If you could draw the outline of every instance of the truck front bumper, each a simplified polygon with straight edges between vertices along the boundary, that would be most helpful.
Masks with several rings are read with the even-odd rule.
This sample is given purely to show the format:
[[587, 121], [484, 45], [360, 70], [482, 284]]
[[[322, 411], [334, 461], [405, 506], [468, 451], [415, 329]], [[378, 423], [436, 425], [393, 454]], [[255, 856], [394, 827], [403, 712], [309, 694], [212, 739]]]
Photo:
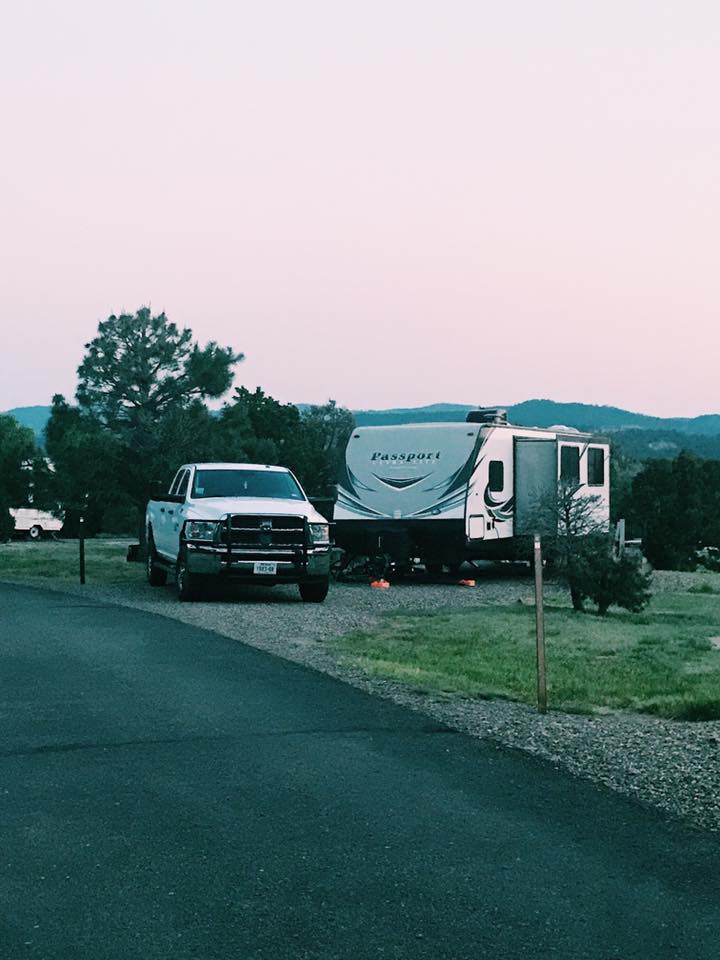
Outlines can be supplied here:
[[[205, 576], [230, 579], [241, 582], [273, 584], [278, 583], [297, 583], [328, 578], [330, 570], [330, 546], [323, 546], [307, 549], [289, 558], [286, 552], [280, 553], [255, 551], [249, 553], [208, 544], [185, 543], [187, 568], [190, 573]], [[260, 561], [276, 563], [276, 574], [254, 574], [255, 564]]]

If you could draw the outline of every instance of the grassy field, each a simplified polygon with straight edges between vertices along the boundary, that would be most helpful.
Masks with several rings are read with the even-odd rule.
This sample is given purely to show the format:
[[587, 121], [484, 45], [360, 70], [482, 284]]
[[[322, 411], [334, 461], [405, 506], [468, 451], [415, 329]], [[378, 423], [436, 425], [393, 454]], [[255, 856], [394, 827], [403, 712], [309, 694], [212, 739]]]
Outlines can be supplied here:
[[[612, 613], [606, 618], [573, 613], [569, 607], [547, 606], [546, 619], [549, 702], [551, 709], [587, 713], [610, 709], [643, 712], [674, 719], [695, 720], [720, 719], [720, 597], [709, 580], [700, 581], [710, 586], [684, 593], [658, 593], [643, 615]], [[534, 609], [529, 605], [486, 605], [472, 612], [441, 611], [418, 616], [388, 614], [374, 633], [357, 633], [341, 638], [336, 645], [345, 661], [370, 675], [402, 682], [424, 691], [480, 698], [504, 698], [534, 704], [536, 693]]]
[[[45, 541], [38, 543], [16, 541], [0, 545], [0, 579], [11, 580], [39, 579], [61, 583], [79, 582], [79, 552], [78, 541]], [[143, 564], [125, 562], [128, 540], [91, 539], [86, 541], [86, 579], [88, 583], [104, 584], [123, 583], [141, 580], [145, 574]]]

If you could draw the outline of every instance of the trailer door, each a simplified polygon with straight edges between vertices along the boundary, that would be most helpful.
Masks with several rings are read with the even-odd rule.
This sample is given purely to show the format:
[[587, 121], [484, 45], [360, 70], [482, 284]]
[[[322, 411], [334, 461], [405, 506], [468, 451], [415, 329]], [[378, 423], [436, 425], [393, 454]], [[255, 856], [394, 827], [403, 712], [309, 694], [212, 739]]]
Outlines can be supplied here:
[[538, 532], [547, 534], [557, 532], [548, 528], [548, 513], [557, 494], [558, 476], [558, 459], [557, 444], [554, 439], [541, 439], [521, 437], [514, 437], [514, 470], [515, 526], [514, 531], [516, 535], [526, 535]]

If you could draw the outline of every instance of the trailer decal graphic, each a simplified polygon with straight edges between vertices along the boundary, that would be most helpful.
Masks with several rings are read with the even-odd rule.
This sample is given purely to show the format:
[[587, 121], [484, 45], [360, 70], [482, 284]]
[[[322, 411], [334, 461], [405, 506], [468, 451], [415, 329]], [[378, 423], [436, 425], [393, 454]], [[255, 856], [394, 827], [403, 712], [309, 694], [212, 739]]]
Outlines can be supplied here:
[[463, 488], [446, 497], [442, 498], [431, 505], [427, 507], [408, 515], [408, 518], [420, 518], [428, 516], [437, 516], [458, 506], [465, 502], [465, 489]]
[[376, 479], [382, 483], [392, 488], [399, 490], [407, 489], [420, 483], [427, 479], [429, 475], [425, 475], [420, 477], [408, 478], [387, 478], [372, 474]]
[[387, 517], [389, 515], [369, 507], [358, 499], [352, 496], [345, 490], [339, 488], [337, 503], [350, 511], [359, 515], [375, 519]]
[[485, 487], [484, 498], [484, 502], [490, 516], [499, 522], [505, 522], [512, 519], [514, 511], [514, 496], [506, 501], [496, 500], [492, 497], [489, 484]]
[[440, 483], [432, 487], [427, 488], [426, 492], [432, 492], [438, 490], [443, 489], [443, 495], [447, 496], [461, 489], [466, 487], [475, 468], [475, 451], [473, 451], [465, 464], [456, 471], [449, 479], [443, 478]]

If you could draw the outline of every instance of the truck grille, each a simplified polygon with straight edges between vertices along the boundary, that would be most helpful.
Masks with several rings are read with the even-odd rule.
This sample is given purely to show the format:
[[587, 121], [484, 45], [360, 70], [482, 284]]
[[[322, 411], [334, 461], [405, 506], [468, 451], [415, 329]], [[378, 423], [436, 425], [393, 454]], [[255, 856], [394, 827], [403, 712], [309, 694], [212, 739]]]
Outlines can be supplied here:
[[303, 517], [289, 516], [230, 515], [223, 529], [221, 541], [228, 545], [228, 533], [232, 549], [255, 550], [297, 550], [305, 547], [305, 521]]

